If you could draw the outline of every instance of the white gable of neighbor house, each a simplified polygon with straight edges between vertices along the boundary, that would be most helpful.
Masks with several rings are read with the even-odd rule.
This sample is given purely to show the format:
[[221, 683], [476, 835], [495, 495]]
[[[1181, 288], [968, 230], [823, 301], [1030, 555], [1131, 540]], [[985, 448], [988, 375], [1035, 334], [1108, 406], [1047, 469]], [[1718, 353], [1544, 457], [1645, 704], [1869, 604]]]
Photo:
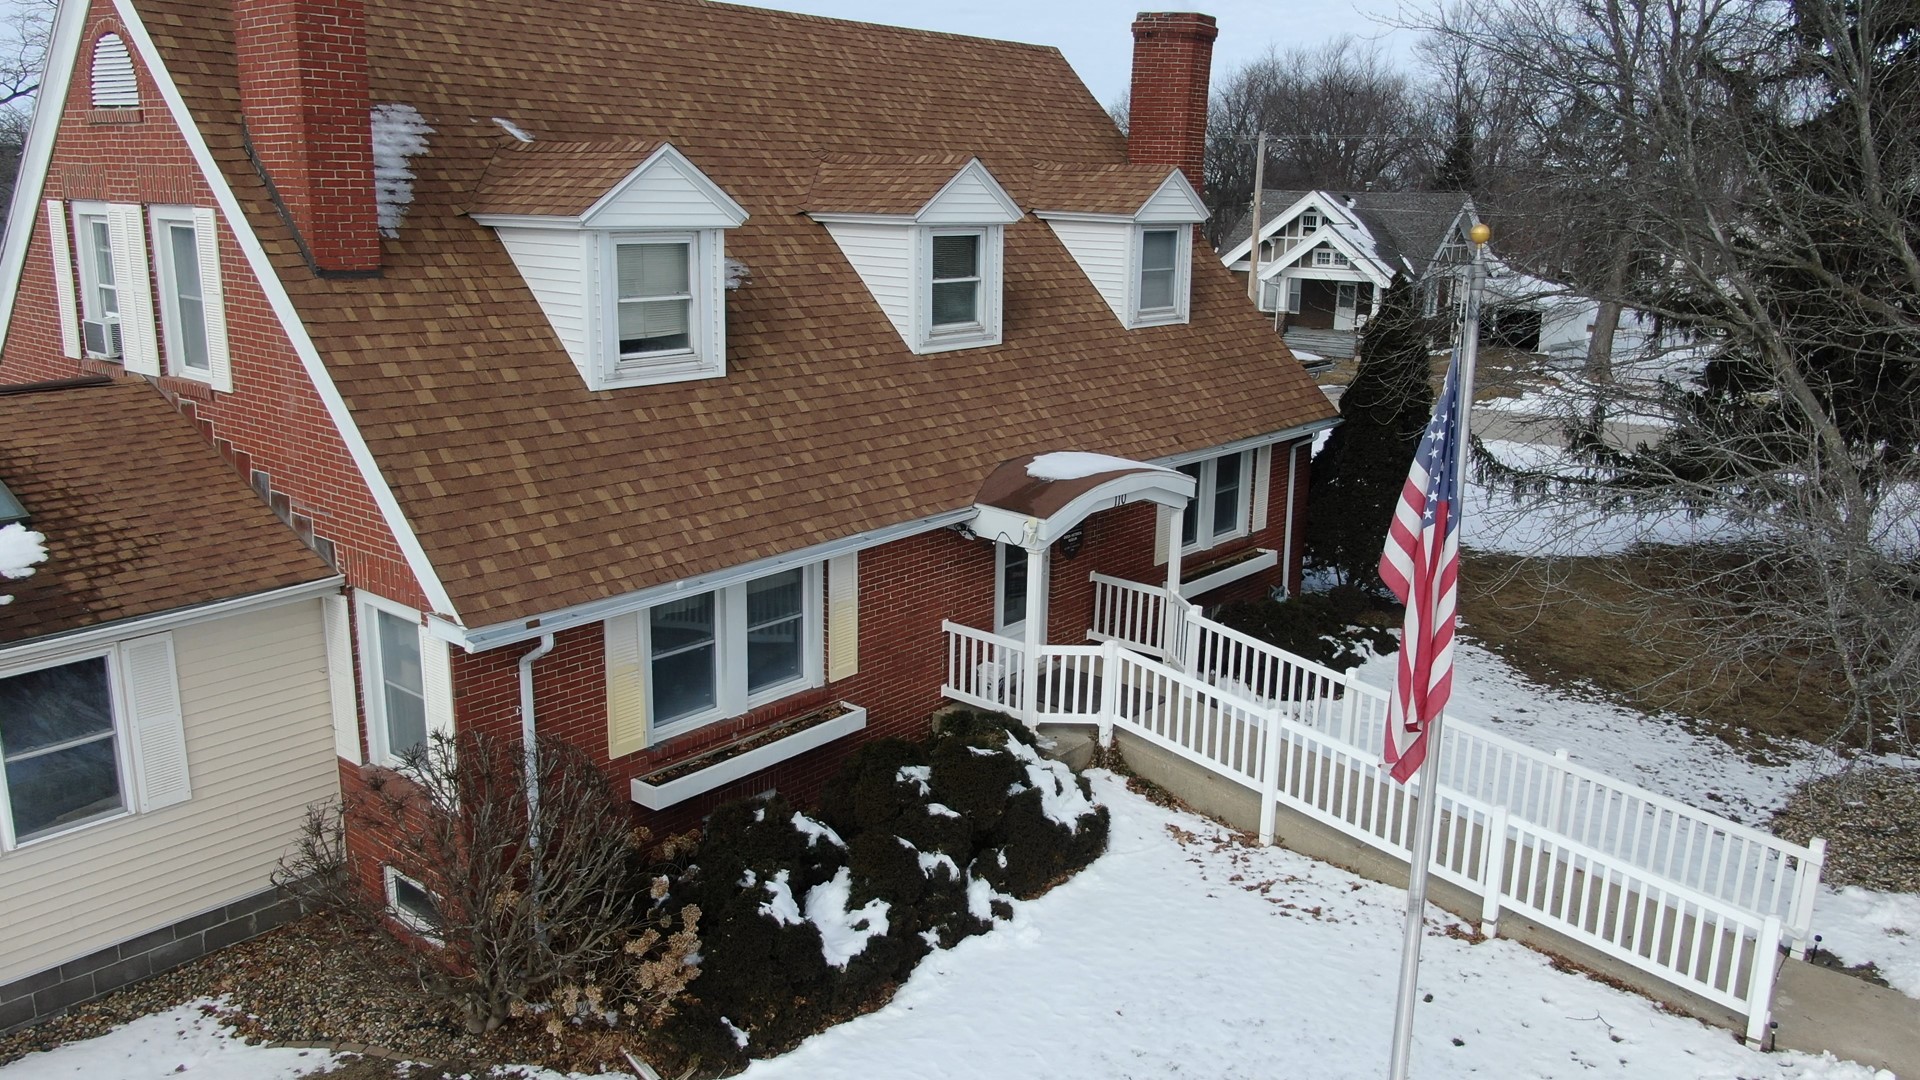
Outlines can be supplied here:
[[1006, 225], [1019, 220], [1023, 216], [1018, 206], [977, 159], [972, 159], [915, 215], [914, 222], [924, 225]]
[[673, 147], [665, 144], [579, 217], [580, 225], [594, 229], [692, 229], [737, 227], [748, 218], [745, 210]]

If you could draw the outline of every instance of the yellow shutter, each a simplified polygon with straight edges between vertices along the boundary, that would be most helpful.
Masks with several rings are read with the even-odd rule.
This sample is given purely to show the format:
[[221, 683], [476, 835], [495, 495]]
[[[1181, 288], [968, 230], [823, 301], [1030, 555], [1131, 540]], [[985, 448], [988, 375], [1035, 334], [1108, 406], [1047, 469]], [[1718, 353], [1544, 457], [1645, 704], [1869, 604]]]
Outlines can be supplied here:
[[1267, 529], [1269, 522], [1270, 481], [1274, 452], [1272, 446], [1263, 446], [1256, 450], [1253, 461], [1254, 479], [1252, 487], [1253, 494], [1251, 530], [1257, 532]]
[[857, 674], [859, 667], [858, 622], [858, 553], [850, 553], [829, 560], [827, 564], [828, 580], [828, 648], [827, 677], [829, 681], [837, 681]]
[[640, 623], [643, 612], [614, 617], [604, 622], [607, 708], [608, 716], [608, 750], [610, 757], [616, 759], [647, 748], [647, 711], [646, 666], [640, 639]]
[[1170, 507], [1156, 504], [1157, 515], [1154, 548], [1154, 561], [1156, 565], [1164, 565], [1168, 562], [1175, 511]]

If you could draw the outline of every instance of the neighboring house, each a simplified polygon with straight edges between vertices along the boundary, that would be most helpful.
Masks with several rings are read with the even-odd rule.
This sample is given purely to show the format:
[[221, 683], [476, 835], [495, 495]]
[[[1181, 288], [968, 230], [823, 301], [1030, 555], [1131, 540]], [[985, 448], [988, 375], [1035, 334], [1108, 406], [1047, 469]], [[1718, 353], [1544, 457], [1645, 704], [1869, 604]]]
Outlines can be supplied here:
[[340, 578], [294, 536], [169, 403], [144, 386], [98, 380], [0, 387], [0, 483], [9, 493], [0, 520], [24, 515], [49, 552], [32, 576], [6, 583], [15, 601], [0, 608], [0, 997], [0, 1031], [42, 1017], [273, 926], [290, 913], [268, 880], [309, 804], [337, 790], [329, 671], [350, 679], [350, 655], [327, 653], [323, 605], [343, 605]]
[[[0, 377], [31, 380], [91, 371], [152, 385], [190, 416], [351, 585], [359, 712], [336, 731], [341, 781], [351, 789], [435, 732], [467, 728], [519, 738], [524, 725], [591, 750], [655, 831], [687, 827], [722, 800], [776, 789], [809, 798], [860, 740], [924, 734], [960, 654], [954, 625], [1086, 643], [1099, 573], [1151, 583], [1172, 579], [1200, 604], [1265, 595], [1297, 585], [1308, 445], [1335, 412], [1211, 252], [1195, 249], [1213, 19], [1150, 13], [1137, 20], [1130, 143], [1056, 50], [686, 0], [588, 0], [559, 20], [534, 0], [424, 4], [399, 0], [71, 0], [62, 6], [0, 274]], [[1025, 473], [1034, 456], [1058, 450], [1117, 456], [1049, 458], [1058, 483]], [[353, 835], [354, 853], [378, 861], [380, 838]]]
[[[1459, 293], [1471, 249], [1468, 232], [1479, 220], [1470, 198], [1460, 193], [1344, 191], [1266, 191], [1262, 197], [1259, 308], [1280, 315], [1288, 331], [1319, 331], [1302, 339], [1327, 347], [1352, 347], [1352, 336], [1369, 316], [1377, 312], [1385, 289], [1398, 273], [1421, 287], [1428, 312], [1444, 311]], [[1221, 258], [1243, 284], [1252, 270], [1251, 216], [1249, 212], [1223, 238]]]

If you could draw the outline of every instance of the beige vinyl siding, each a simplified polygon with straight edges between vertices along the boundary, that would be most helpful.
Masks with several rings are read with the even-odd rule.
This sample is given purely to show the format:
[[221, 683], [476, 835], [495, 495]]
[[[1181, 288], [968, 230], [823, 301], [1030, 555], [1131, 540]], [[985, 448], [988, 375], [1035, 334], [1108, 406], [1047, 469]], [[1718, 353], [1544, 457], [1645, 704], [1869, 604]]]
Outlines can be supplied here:
[[1118, 318], [1124, 322], [1128, 317], [1130, 252], [1133, 230], [1131, 223], [1049, 219], [1049, 226]]
[[317, 598], [184, 627], [172, 631], [192, 785], [191, 799], [152, 813], [119, 818], [0, 855], [0, 926], [6, 929], [0, 950], [1, 985], [262, 890], [309, 804], [338, 791], [321, 605]]

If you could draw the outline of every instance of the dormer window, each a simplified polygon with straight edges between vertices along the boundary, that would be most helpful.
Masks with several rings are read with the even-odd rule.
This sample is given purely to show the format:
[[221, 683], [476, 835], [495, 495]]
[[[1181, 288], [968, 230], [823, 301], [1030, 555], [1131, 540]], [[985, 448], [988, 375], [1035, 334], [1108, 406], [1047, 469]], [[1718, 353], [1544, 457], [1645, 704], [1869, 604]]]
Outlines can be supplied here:
[[1320, 219], [1316, 212], [1309, 211], [1300, 215], [1300, 230], [1302, 234], [1313, 232], [1319, 227]]
[[1037, 169], [1033, 190], [1041, 208], [1034, 212], [1048, 224], [1108, 305], [1128, 328], [1139, 328], [1188, 322], [1193, 228], [1208, 216], [1204, 203], [1177, 168], [1118, 164], [1114, 166]]
[[744, 222], [747, 213], [672, 146], [655, 142], [569, 143], [524, 143], [497, 153], [469, 211], [475, 220], [494, 228], [590, 390], [607, 390], [725, 376], [725, 231]]
[[914, 159], [833, 158], [822, 165], [808, 199], [808, 212], [833, 237], [883, 313], [914, 353], [925, 354], [1001, 343], [1003, 228], [1022, 217], [1019, 208], [977, 159], [944, 155]]

